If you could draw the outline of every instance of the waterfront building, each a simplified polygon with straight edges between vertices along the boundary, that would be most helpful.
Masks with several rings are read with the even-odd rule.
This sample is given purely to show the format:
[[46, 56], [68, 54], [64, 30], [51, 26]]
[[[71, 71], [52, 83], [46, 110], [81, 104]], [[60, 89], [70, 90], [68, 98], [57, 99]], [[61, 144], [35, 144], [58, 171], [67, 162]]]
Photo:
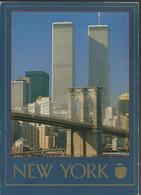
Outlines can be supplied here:
[[38, 108], [39, 110], [37, 103], [35, 102], [31, 103], [30, 102], [27, 106], [27, 111], [31, 113], [37, 113]]
[[113, 109], [110, 105], [109, 107], [106, 107], [105, 110], [105, 114], [103, 122], [103, 125], [108, 126], [117, 127], [118, 125], [118, 116], [113, 114], [116, 114], [114, 113], [113, 113]]
[[129, 114], [129, 93], [127, 92], [125, 92], [121, 94], [118, 99], [118, 108], [119, 116], [121, 115], [125, 115], [124, 116], [128, 114]]
[[[49, 149], [53, 147], [52, 145], [53, 143], [53, 132], [50, 126], [42, 124], [43, 125], [39, 125], [34, 123], [27, 123], [23, 122], [22, 126], [22, 130], [23, 134], [22, 136], [26, 139], [27, 139], [29, 145], [34, 148]], [[51, 101], [49, 97], [43, 97], [39, 96], [34, 103], [29, 103], [27, 107], [28, 107], [28, 112], [35, 113], [35, 114], [48, 115], [49, 117], [51, 110]]]
[[27, 143], [26, 140], [21, 137], [20, 138], [16, 140], [12, 147], [13, 152], [11, 152], [15, 154], [18, 153], [23, 152], [27, 149], [26, 145], [27, 147]]
[[22, 136], [26, 141], [27, 139], [27, 144], [33, 149], [38, 149], [39, 147], [39, 128], [38, 130], [39, 125], [34, 123], [22, 122], [21, 126], [22, 128]]
[[37, 109], [37, 113], [45, 115], [52, 115], [52, 105], [50, 97], [44, 97], [40, 96], [36, 99]]
[[113, 115], [112, 111], [112, 107], [106, 107], [105, 110], [105, 115], [103, 123], [103, 125], [111, 126], [112, 124]]
[[46, 125], [43, 125], [43, 124], [39, 126], [39, 147], [43, 149], [52, 149], [53, 147], [53, 131], [51, 127]]

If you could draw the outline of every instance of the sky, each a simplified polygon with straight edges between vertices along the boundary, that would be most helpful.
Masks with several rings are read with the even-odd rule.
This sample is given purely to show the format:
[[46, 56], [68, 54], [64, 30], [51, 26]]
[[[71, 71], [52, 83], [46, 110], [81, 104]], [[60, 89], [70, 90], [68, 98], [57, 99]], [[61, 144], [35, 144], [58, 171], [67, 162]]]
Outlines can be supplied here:
[[[51, 83], [52, 45], [52, 22], [61, 22], [65, 21], [74, 23], [75, 29], [75, 69], [76, 87], [84, 86], [88, 86], [88, 25], [97, 24], [97, 12], [13, 12], [12, 15], [12, 69], [12, 80], [15, 80], [19, 77], [25, 75], [25, 71], [34, 70], [34, 71], [41, 70], [50, 73], [50, 90], [51, 88]], [[127, 12], [101, 12], [101, 24], [108, 25], [109, 27], [109, 50], [110, 72], [110, 87], [111, 105], [115, 104], [120, 94], [128, 90], [129, 86], [129, 16]]]

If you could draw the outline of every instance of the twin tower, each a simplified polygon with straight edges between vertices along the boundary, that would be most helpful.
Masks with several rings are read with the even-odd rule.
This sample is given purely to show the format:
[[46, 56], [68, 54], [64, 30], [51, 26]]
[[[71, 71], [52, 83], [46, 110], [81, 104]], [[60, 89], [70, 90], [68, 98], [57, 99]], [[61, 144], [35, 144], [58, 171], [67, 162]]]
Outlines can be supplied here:
[[[75, 56], [76, 58], [75, 50], [75, 28], [72, 22], [57, 22], [52, 24], [52, 96], [53, 102], [56, 106], [59, 105], [64, 109], [67, 104], [67, 98], [66, 94], [68, 88], [76, 87], [75, 84]], [[110, 86], [109, 65], [109, 30], [107, 25], [89, 25], [88, 28], [88, 64], [85, 65], [88, 66], [88, 87], [92, 87], [94, 86], [98, 87], [102, 87], [102, 104], [103, 108], [109, 106], [110, 100], [110, 94], [109, 90]], [[79, 44], [79, 48], [84, 47], [83, 40]], [[83, 56], [77, 56], [80, 58]], [[81, 75], [81, 69], [80, 72]]]

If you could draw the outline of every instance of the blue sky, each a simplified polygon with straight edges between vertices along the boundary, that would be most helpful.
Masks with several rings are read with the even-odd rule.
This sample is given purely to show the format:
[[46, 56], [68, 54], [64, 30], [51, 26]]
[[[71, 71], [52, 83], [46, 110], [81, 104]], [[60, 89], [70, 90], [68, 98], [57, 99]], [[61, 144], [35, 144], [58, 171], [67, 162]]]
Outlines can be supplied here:
[[[57, 22], [68, 21], [72, 22], [75, 26], [75, 53], [76, 57], [75, 61], [76, 67], [76, 86], [87, 86], [88, 78], [88, 25], [93, 24], [97, 24], [97, 12], [13, 12], [12, 15], [12, 80], [16, 80], [19, 76], [23, 76], [27, 70], [43, 70], [49, 73], [51, 78], [51, 55], [52, 47], [51, 43], [52, 37], [52, 22]], [[101, 12], [101, 24], [109, 25], [110, 32], [109, 36], [110, 40], [109, 44], [110, 52], [110, 86], [111, 102], [112, 104], [116, 102], [119, 95], [124, 91], [128, 91], [129, 86], [129, 18], [128, 13], [116, 12], [112, 12], [106, 13]], [[50, 84], [51, 86], [51, 79]]]

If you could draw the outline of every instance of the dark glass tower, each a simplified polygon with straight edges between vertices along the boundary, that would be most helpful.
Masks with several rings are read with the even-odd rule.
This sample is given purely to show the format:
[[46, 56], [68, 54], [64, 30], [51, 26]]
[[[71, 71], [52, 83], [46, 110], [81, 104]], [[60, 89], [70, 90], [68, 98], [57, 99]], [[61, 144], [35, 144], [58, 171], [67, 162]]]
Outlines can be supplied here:
[[25, 76], [30, 78], [31, 86], [31, 102], [32, 102], [36, 101], [37, 97], [41, 96], [46, 97], [50, 96], [49, 95], [49, 74], [43, 71], [26, 71]]

